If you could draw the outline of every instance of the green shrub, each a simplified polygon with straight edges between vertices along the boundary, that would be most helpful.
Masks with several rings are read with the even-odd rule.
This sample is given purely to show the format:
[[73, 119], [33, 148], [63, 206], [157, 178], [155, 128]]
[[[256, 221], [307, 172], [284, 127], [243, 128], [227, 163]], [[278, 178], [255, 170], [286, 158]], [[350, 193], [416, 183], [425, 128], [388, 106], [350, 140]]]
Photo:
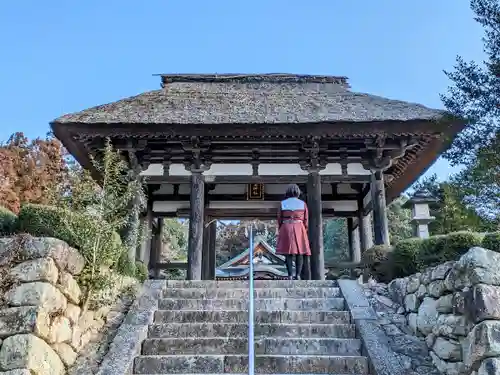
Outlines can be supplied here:
[[[106, 223], [91, 215], [77, 213], [61, 208], [50, 206], [31, 204], [26, 204], [21, 207], [18, 219], [18, 230], [36, 236], [54, 237], [64, 241], [69, 245], [79, 250], [84, 257], [87, 263], [93, 262], [101, 266], [110, 267], [117, 261], [117, 257], [121, 252], [123, 247], [120, 237], [116, 232], [109, 230]], [[98, 246], [98, 251], [94, 252], [94, 246]], [[98, 237], [99, 242], [95, 243]]]
[[393, 259], [392, 255], [393, 249], [390, 247], [383, 245], [376, 245], [367, 250], [362, 253], [362, 258], [361, 260], [364, 268], [368, 271], [370, 275], [378, 281], [383, 282], [389, 282], [393, 277]]
[[500, 232], [492, 232], [494, 233], [489, 233], [484, 236], [482, 243], [482, 247], [493, 251], [500, 252]]
[[9, 235], [14, 233], [16, 228], [17, 222], [17, 216], [12, 212], [6, 208], [0, 206], [0, 236], [3, 235]]
[[392, 248], [381, 245], [372, 247], [362, 254], [362, 262], [365, 268], [377, 280], [383, 282], [388, 282], [395, 278], [402, 278], [418, 272], [428, 267], [443, 263], [447, 261], [457, 260], [471, 248], [477, 246], [482, 246], [486, 248], [490, 248], [495, 251], [500, 251], [500, 233], [493, 233], [486, 236], [472, 232], [464, 231], [435, 236], [425, 239], [414, 238], [400, 241]]
[[440, 264], [449, 261], [457, 260], [472, 247], [481, 245], [483, 236], [477, 233], [465, 231], [455, 232], [444, 235], [434, 236], [427, 239], [423, 240], [422, 248], [418, 258], [418, 261], [420, 269]]
[[139, 261], [136, 261], [135, 265], [136, 267], [136, 277], [139, 281], [143, 282], [149, 278], [149, 272], [147, 266], [143, 263]]
[[128, 254], [127, 248], [124, 247], [124, 248], [117, 263], [116, 264], [115, 270], [120, 274], [125, 276], [136, 277], [136, 266], [134, 262], [129, 259]]
[[422, 243], [420, 251], [417, 257], [417, 262], [420, 270], [422, 270], [429, 266], [437, 264], [445, 261], [442, 258], [444, 251], [445, 244], [447, 235], [436, 235], [422, 240]]
[[122, 275], [136, 278], [143, 283], [149, 276], [148, 267], [143, 263], [139, 261], [132, 262], [128, 257], [128, 253], [126, 248], [124, 248], [122, 253], [115, 267], [116, 272]]
[[423, 246], [423, 240], [419, 238], [413, 238], [400, 241], [395, 245], [391, 255], [392, 267], [392, 276], [395, 278], [405, 277], [418, 272], [420, 267], [419, 262], [419, 256]]
[[483, 241], [483, 235], [477, 233], [465, 231], [450, 233], [445, 236], [442, 254], [441, 263], [447, 261], [453, 260], [457, 260], [463, 255], [471, 248], [477, 246], [481, 246]]

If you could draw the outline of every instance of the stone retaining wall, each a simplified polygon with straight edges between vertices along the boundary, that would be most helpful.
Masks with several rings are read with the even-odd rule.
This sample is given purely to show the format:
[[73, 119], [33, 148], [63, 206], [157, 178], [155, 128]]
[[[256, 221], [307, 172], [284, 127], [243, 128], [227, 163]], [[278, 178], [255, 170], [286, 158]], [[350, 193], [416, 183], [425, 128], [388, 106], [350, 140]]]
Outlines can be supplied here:
[[400, 306], [401, 313], [405, 315], [409, 326], [415, 335], [424, 337], [434, 364], [441, 373], [449, 375], [487, 375], [500, 374], [500, 254], [477, 247], [471, 249], [456, 262], [449, 262], [427, 269], [423, 272], [401, 279], [394, 280], [388, 285], [389, 297]]
[[0, 238], [0, 259], [5, 259], [5, 255], [15, 250], [22, 260], [17, 262], [7, 272], [10, 279], [16, 281], [5, 292], [3, 306], [0, 306], [0, 374], [12, 374], [61, 375], [66, 374], [66, 369], [74, 363], [80, 351], [104, 325], [110, 306], [104, 306], [95, 311], [90, 310], [83, 312], [80, 306], [82, 293], [75, 279], [83, 270], [85, 262], [80, 253], [62, 241], [54, 238], [41, 238], [23, 237], [22, 243], [13, 238]]

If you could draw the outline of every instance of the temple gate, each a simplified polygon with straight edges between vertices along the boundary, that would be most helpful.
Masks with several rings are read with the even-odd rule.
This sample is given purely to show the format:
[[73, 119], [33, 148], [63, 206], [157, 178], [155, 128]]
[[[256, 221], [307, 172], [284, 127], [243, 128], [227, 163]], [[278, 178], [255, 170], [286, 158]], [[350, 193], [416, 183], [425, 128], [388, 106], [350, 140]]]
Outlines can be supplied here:
[[159, 249], [163, 217], [189, 217], [188, 279], [215, 279], [215, 219], [274, 218], [288, 183], [298, 183], [309, 206], [309, 235], [312, 253], [302, 278], [324, 279], [324, 265], [322, 222], [324, 217], [347, 217], [353, 261], [359, 261], [362, 251], [376, 244], [389, 244], [389, 237], [386, 205], [400, 194], [428, 168], [464, 124], [442, 112], [419, 105], [350, 91], [345, 77], [280, 74], [245, 75], [174, 75], [161, 75], [162, 89], [60, 117], [51, 124], [55, 134], [82, 165], [92, 170], [90, 155], [98, 157], [107, 137], [126, 158], [138, 177], [147, 176], [148, 208], [142, 218], [154, 232], [153, 238], [139, 250], [137, 256], [156, 271], [163, 266], [158, 264]]

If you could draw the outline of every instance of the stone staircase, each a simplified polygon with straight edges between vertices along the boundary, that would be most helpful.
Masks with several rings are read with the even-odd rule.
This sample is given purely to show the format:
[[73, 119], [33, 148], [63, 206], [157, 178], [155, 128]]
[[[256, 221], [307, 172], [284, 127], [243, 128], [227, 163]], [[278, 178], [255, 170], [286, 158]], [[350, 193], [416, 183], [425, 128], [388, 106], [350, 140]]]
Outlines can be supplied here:
[[[255, 286], [255, 372], [266, 374], [307, 374], [364, 375], [369, 373], [368, 359], [361, 354], [361, 342], [356, 336], [355, 329], [339, 288], [335, 281], [273, 281], [257, 280]], [[159, 309], [155, 312], [153, 324], [149, 326], [148, 337], [143, 343], [141, 354], [135, 358], [133, 374], [220, 374], [224, 373], [239, 374], [248, 373], [248, 283], [236, 281], [215, 282], [211, 281], [169, 281], [158, 303]]]

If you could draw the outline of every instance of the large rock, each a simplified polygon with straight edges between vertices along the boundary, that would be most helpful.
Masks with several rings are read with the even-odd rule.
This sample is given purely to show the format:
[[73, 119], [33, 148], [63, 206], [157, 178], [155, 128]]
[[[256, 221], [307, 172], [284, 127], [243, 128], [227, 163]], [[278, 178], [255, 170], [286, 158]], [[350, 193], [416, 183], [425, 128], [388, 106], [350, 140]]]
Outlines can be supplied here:
[[62, 316], [58, 316], [54, 318], [54, 319], [51, 325], [49, 341], [50, 344], [58, 343], [71, 342], [72, 338], [72, 329], [70, 321], [68, 318]]
[[404, 301], [404, 305], [407, 312], [416, 312], [418, 309], [419, 301], [416, 295], [414, 294], [409, 294], [405, 296]]
[[441, 313], [438, 318], [437, 322], [433, 329], [433, 333], [438, 336], [444, 336], [450, 338], [457, 338], [460, 336], [466, 336], [470, 331], [472, 327], [472, 323], [468, 321], [466, 317], [462, 315], [455, 315], [451, 314], [447, 315]]
[[36, 306], [23, 306], [21, 307], [16, 307], [0, 310], [0, 339], [19, 334], [33, 333], [38, 336], [45, 339], [49, 338], [50, 326], [50, 318], [46, 311]]
[[59, 276], [59, 283], [57, 286], [62, 293], [66, 296], [68, 300], [74, 304], [79, 304], [81, 296], [81, 290], [78, 284], [71, 274], [65, 272], [61, 272]]
[[53, 344], [52, 347], [54, 350], [59, 356], [64, 364], [68, 367], [72, 366], [75, 362], [77, 357], [77, 354], [68, 344], [64, 343]]
[[458, 274], [457, 265], [455, 265], [448, 273], [444, 280], [444, 285], [447, 291], [451, 291], [451, 292], [455, 291], [455, 278], [456, 280]]
[[58, 276], [58, 270], [54, 261], [50, 258], [41, 258], [23, 262], [11, 269], [11, 276], [20, 281], [24, 282], [45, 281], [54, 284], [57, 282]]
[[466, 312], [465, 299], [465, 292], [457, 292], [453, 294], [452, 304], [453, 308], [453, 313], [458, 314], [465, 314]]
[[477, 375], [496, 375], [500, 374], [500, 359], [498, 358], [488, 358], [484, 360], [483, 360], [477, 372]]
[[5, 298], [8, 304], [12, 306], [36, 306], [43, 307], [46, 311], [51, 312], [62, 311], [66, 309], [67, 303], [66, 299], [60, 291], [54, 286], [45, 282], [36, 282], [32, 283], [27, 283], [16, 286], [7, 292]]
[[432, 361], [436, 367], [440, 372], [440, 373], [448, 375], [464, 375], [463, 368], [464, 367], [462, 362], [448, 362], [440, 358], [432, 351], [431, 350], [430, 354]]
[[500, 321], [483, 321], [474, 327], [463, 342], [462, 346], [464, 361], [467, 368], [470, 368], [478, 366], [480, 361], [486, 358], [500, 356]]
[[433, 297], [438, 298], [442, 296], [446, 290], [446, 288], [443, 280], [437, 280], [430, 282], [427, 288], [429, 295]]
[[428, 285], [432, 280], [432, 274], [433, 268], [427, 268], [422, 272], [420, 276], [420, 280], [421, 284], [426, 285]]
[[482, 284], [478, 284], [465, 293], [465, 312], [469, 319], [470, 319], [477, 323], [487, 319], [496, 320], [500, 320], [500, 287]]
[[442, 359], [448, 361], [457, 362], [461, 360], [461, 346], [459, 342], [454, 340], [448, 340], [441, 337], [438, 337], [435, 341], [432, 349], [437, 356]]
[[418, 273], [408, 277], [406, 292], [410, 294], [411, 293], [415, 293], [418, 289], [420, 285], [420, 278], [421, 274], [419, 273]]
[[406, 278], [404, 279], [396, 279], [392, 281], [388, 284], [388, 287], [389, 295], [391, 299], [399, 304], [403, 304], [405, 295], [406, 295], [407, 285], [408, 280]]
[[418, 299], [421, 300], [428, 295], [427, 291], [427, 287], [425, 285], [421, 284], [418, 289], [416, 293], [415, 293]]
[[71, 247], [65, 242], [55, 238], [42, 237], [40, 238], [32, 238], [24, 243], [23, 255], [25, 255], [28, 259], [45, 258], [49, 257], [53, 259], [60, 270], [69, 272], [73, 275], [77, 275], [80, 274], [84, 267], [85, 263], [83, 256], [75, 249]]
[[70, 344], [73, 349], [77, 351], [81, 350], [90, 340], [96, 329], [96, 324], [98, 324], [94, 318], [94, 312], [90, 311], [85, 311], [80, 317], [77, 324], [73, 328], [72, 336]]
[[417, 314], [415, 313], [411, 313], [409, 314], [408, 315], [408, 325], [411, 330], [411, 331], [413, 334], [417, 334]]
[[436, 308], [439, 313], [451, 313], [453, 310], [453, 296], [452, 294], [448, 294], [443, 296], [438, 299], [436, 304]]
[[11, 237], [0, 237], [0, 257], [1, 259], [4, 255], [9, 253], [12, 247], [11, 247], [14, 243], [14, 239]]
[[65, 375], [65, 370], [64, 365], [59, 357], [50, 346], [41, 339], [31, 334], [23, 334], [8, 337], [4, 341], [0, 350], [0, 368], [5, 370], [22, 369], [27, 369], [36, 375]]
[[73, 325], [75, 325], [78, 321], [80, 317], [81, 312], [81, 308], [79, 306], [69, 303], [68, 303], [66, 309], [64, 313], [64, 316], [68, 318], [72, 324]]
[[84, 332], [92, 328], [92, 326], [95, 320], [95, 312], [88, 310], [82, 314], [78, 322], [78, 326], [82, 332]]
[[439, 280], [444, 280], [446, 277], [448, 273], [453, 267], [455, 263], [454, 261], [449, 261], [434, 267], [431, 271], [431, 279], [432, 281]]
[[480, 283], [494, 285], [500, 285], [500, 255], [499, 253], [478, 247], [474, 247], [461, 257], [457, 264], [461, 276], [465, 276], [465, 279], [473, 285]]
[[422, 302], [418, 310], [417, 319], [417, 328], [423, 335], [427, 335], [431, 333], [435, 324], [437, 323], [438, 318], [437, 305], [437, 301], [434, 299], [429, 297], [425, 297]]

